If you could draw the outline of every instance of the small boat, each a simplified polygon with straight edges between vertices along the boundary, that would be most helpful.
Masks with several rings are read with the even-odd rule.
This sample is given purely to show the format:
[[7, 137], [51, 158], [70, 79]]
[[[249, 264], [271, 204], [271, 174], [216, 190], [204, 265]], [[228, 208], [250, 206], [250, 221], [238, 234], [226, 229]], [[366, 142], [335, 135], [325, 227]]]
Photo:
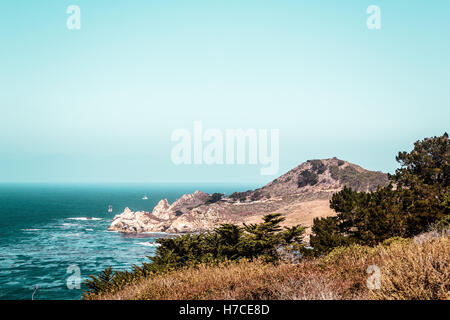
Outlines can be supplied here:
[[109, 213], [112, 213], [113, 211], [112, 205], [109, 205], [108, 210]]
[[148, 198], [145, 194], [142, 198], [142, 200], [147, 200]]

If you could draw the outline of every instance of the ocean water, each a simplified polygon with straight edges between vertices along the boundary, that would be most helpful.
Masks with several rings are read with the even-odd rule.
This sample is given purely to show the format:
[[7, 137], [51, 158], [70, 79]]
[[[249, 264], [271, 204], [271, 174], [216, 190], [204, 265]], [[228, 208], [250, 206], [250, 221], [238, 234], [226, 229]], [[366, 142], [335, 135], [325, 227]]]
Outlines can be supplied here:
[[[106, 231], [111, 219], [126, 207], [134, 211], [141, 210], [151, 211], [160, 199], [166, 198], [171, 202], [184, 194], [200, 190], [211, 193], [220, 192], [228, 194], [235, 191], [245, 191], [256, 186], [230, 185], [104, 185], [6, 184], [0, 186], [0, 299], [30, 299], [37, 286], [33, 299], [80, 299], [84, 286], [79, 289], [73, 286], [78, 271], [82, 282], [90, 275], [96, 275], [109, 265], [115, 270], [128, 270], [134, 264], [145, 262], [156, 250], [155, 239], [165, 234], [156, 235], [152, 234], [128, 235]], [[113, 213], [108, 213], [108, 205], [113, 206]], [[148, 195], [148, 200], [142, 200], [143, 195]]]

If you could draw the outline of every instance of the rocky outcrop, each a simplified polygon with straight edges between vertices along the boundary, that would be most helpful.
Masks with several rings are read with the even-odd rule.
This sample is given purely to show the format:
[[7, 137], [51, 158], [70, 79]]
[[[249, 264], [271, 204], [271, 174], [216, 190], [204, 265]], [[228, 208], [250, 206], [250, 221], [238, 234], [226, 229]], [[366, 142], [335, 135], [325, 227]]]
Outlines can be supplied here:
[[126, 233], [154, 232], [158, 232], [164, 230], [169, 226], [167, 220], [163, 220], [152, 216], [147, 212], [137, 211], [139, 212], [132, 212], [129, 208], [125, 208], [124, 212], [120, 214], [115, 216], [111, 224], [108, 229], [110, 231], [118, 231]]
[[123, 213], [115, 216], [108, 230], [128, 233], [151, 232], [182, 233], [187, 232], [198, 232], [212, 229], [223, 223], [233, 223], [237, 224], [259, 222], [263, 215], [274, 212], [282, 213], [286, 218], [284, 225], [288, 226], [297, 224], [301, 224], [307, 227], [311, 226], [314, 218], [335, 215], [334, 211], [329, 208], [329, 200], [333, 194], [346, 186], [358, 191], [367, 191], [374, 190], [379, 186], [385, 186], [388, 182], [387, 175], [381, 172], [369, 171], [348, 162], [335, 158], [320, 160], [310, 160], [293, 169], [261, 188], [244, 192], [236, 192], [217, 201], [207, 201], [213, 199], [209, 194], [199, 191], [184, 195], [171, 204], [166, 199], [162, 199], [151, 212], [133, 212], [127, 207]]
[[168, 199], [163, 199], [159, 201], [159, 202], [154, 208], [152, 212], [152, 215], [157, 218], [165, 220], [167, 220], [171, 218], [173, 218], [174, 214], [173, 215], [171, 211], [169, 211], [170, 205], [167, 200]]
[[183, 195], [171, 205], [168, 203], [167, 199], [160, 200], [151, 213], [141, 211], [133, 212], [127, 207], [122, 214], [116, 215], [108, 229], [110, 231], [117, 231], [125, 233], [156, 232], [168, 232], [172, 233], [191, 232], [210, 229], [212, 226], [210, 221], [216, 222], [217, 219], [213, 218], [214, 214], [208, 214], [202, 223], [198, 221], [202, 215], [200, 210], [200, 214], [196, 216], [193, 209], [204, 204], [209, 198], [209, 194], [197, 190], [195, 193]]
[[190, 210], [198, 206], [203, 204], [209, 199], [210, 195], [204, 192], [200, 191], [197, 191], [192, 194], [186, 194], [181, 197], [172, 204], [169, 209], [171, 212], [175, 212], [180, 211], [184, 213], [188, 210]]

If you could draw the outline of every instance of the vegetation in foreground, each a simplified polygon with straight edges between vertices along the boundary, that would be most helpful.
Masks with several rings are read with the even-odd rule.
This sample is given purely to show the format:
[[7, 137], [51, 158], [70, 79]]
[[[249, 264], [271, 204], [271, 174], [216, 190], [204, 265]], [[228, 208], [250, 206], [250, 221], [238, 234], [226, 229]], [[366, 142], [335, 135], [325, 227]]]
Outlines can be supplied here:
[[402, 165], [394, 174], [389, 176], [390, 182], [388, 186], [369, 193], [361, 192], [356, 192], [348, 188], [334, 194], [330, 202], [330, 207], [337, 212], [336, 216], [318, 219], [314, 220], [310, 242], [318, 256], [330, 251], [336, 247], [357, 244], [373, 246], [391, 237], [400, 237], [409, 238], [421, 233], [426, 232], [430, 225], [449, 218], [450, 212], [450, 145], [448, 133], [438, 137], [427, 138], [416, 142], [413, 150], [409, 153], [401, 151], [395, 159]]
[[198, 234], [190, 234], [169, 238], [163, 238], [157, 239], [159, 246], [154, 257], [148, 257], [152, 261], [141, 266], [135, 265], [132, 271], [112, 271], [111, 267], [105, 269], [98, 277], [93, 276], [85, 283], [89, 289], [83, 296], [86, 297], [104, 292], [115, 292], [122, 289], [125, 285], [139, 281], [143, 278], [147, 278], [167, 274], [175, 270], [187, 267], [194, 267], [204, 264], [217, 265], [222, 263], [237, 262], [243, 260], [253, 261], [257, 259], [265, 263], [275, 263], [284, 257], [289, 256], [291, 260], [296, 260], [304, 246], [303, 242], [304, 228], [300, 226], [286, 227], [282, 228], [278, 225], [286, 219], [279, 214], [269, 214], [264, 217], [262, 223], [245, 225], [242, 227], [230, 224], [225, 224], [212, 231]]
[[[369, 193], [357, 192], [347, 188], [333, 195], [329, 206], [337, 212], [337, 216], [314, 220], [310, 242], [312, 250], [306, 248], [303, 239], [304, 228], [300, 226], [282, 229], [278, 224], [285, 219], [279, 214], [266, 215], [260, 224], [239, 226], [226, 224], [211, 232], [156, 240], [160, 245], [150, 263], [134, 267], [131, 272], [114, 272], [108, 267], [98, 277], [92, 276], [86, 283], [88, 289], [83, 298], [162, 299], [354, 299], [369, 298], [392, 299], [449, 299], [449, 247], [448, 230], [450, 211], [450, 144], [448, 134], [439, 137], [428, 138], [416, 142], [414, 148], [410, 153], [400, 152], [396, 159], [402, 165], [390, 178], [391, 182], [388, 186]], [[376, 265], [382, 268], [381, 289], [370, 293], [365, 285], [366, 269], [368, 265]], [[412, 238], [427, 231], [431, 225], [445, 234], [436, 240], [412, 242]]]
[[[135, 283], [129, 284], [120, 290], [90, 295], [89, 299], [235, 299], [254, 299], [258, 300], [271, 299], [403, 299], [450, 299], [450, 237], [444, 233], [439, 236], [425, 241], [408, 239], [395, 238], [373, 247], [354, 245], [334, 249], [326, 256], [304, 260], [297, 264], [283, 262], [273, 265], [260, 260], [253, 261], [225, 262], [213, 265], [209, 264], [201, 264], [195, 267], [185, 267], [178, 270], [141, 279]], [[366, 284], [369, 275], [366, 268], [371, 265], [379, 266], [381, 273], [380, 289], [369, 290]]]

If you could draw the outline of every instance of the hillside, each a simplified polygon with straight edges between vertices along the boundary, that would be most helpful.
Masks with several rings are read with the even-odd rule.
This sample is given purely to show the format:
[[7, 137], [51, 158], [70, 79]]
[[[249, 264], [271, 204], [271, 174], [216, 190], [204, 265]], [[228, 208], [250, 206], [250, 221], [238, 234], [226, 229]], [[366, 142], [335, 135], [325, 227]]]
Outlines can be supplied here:
[[[237, 300], [264, 300], [268, 299], [283, 300], [348, 300], [353, 299], [400, 300], [435, 299], [448, 300], [450, 296], [448, 275], [450, 271], [450, 240], [448, 231], [443, 233], [434, 233], [424, 234], [412, 239], [390, 239], [375, 247], [355, 245], [346, 248], [341, 247], [322, 257], [304, 260], [297, 264], [282, 262], [278, 264], [265, 264], [260, 261], [206, 265], [184, 268], [168, 274], [162, 274], [140, 279], [117, 290], [85, 296], [87, 299], [102, 300], [162, 300], [166, 299], [181, 300], [187, 299], [204, 300], [212, 299]], [[382, 275], [378, 290], [368, 290], [368, 266], [378, 266]]]
[[269, 183], [261, 189], [255, 190], [253, 196], [257, 195], [284, 196], [290, 194], [314, 194], [322, 192], [329, 193], [333, 193], [340, 190], [345, 186], [349, 187], [356, 191], [374, 191], [379, 186], [385, 186], [388, 182], [387, 175], [381, 172], [370, 171], [364, 169], [359, 166], [336, 158], [331, 159], [315, 160], [309, 160]]
[[[347, 185], [361, 191], [369, 191], [387, 183], [385, 174], [372, 172], [338, 159], [311, 160], [304, 163], [263, 187], [222, 197], [217, 194], [209, 195], [199, 192], [183, 197], [186, 207], [177, 202], [162, 211], [157, 210], [147, 216], [171, 213], [175, 204], [180, 215], [168, 219], [168, 231], [181, 227], [184, 220], [187, 228], [216, 228], [209, 232], [189, 233], [181, 236], [156, 239], [159, 245], [151, 262], [135, 268], [134, 273], [112, 271], [108, 268], [87, 283], [89, 291], [84, 298], [119, 299], [383, 299], [449, 299], [449, 229], [450, 225], [449, 186], [450, 145], [447, 133], [441, 136], [416, 141], [412, 152], [399, 152], [396, 159], [400, 166], [388, 180], [394, 185], [371, 192], [359, 192], [343, 187]], [[305, 228], [314, 216], [337, 215], [314, 221], [313, 234], [305, 238]], [[213, 220], [204, 219], [208, 214], [221, 222], [234, 219], [240, 223], [256, 222], [242, 226], [238, 224], [213, 225]], [[279, 227], [287, 221], [304, 224], [285, 228]], [[337, 213], [324, 210], [331, 195], [330, 207]], [[284, 219], [283, 210], [289, 215], [289, 220]]]
[[354, 164], [335, 158], [319, 160], [310, 160], [303, 163], [259, 189], [242, 192], [236, 192], [228, 196], [210, 195], [200, 191], [183, 196], [172, 204], [168, 203], [167, 199], [162, 199], [151, 213], [147, 212], [132, 212], [128, 208], [121, 214], [116, 216], [113, 220], [109, 230], [128, 233], [145, 232], [165, 232], [172, 233], [195, 232], [209, 230], [223, 223], [234, 223], [239, 224], [257, 221], [265, 214], [275, 212], [281, 213], [286, 216], [285, 226], [300, 224], [310, 227], [315, 217], [321, 217], [333, 215], [334, 211], [329, 208], [329, 200], [333, 194], [346, 186], [358, 191], [371, 191], [388, 183], [387, 175], [380, 172], [368, 171]]

